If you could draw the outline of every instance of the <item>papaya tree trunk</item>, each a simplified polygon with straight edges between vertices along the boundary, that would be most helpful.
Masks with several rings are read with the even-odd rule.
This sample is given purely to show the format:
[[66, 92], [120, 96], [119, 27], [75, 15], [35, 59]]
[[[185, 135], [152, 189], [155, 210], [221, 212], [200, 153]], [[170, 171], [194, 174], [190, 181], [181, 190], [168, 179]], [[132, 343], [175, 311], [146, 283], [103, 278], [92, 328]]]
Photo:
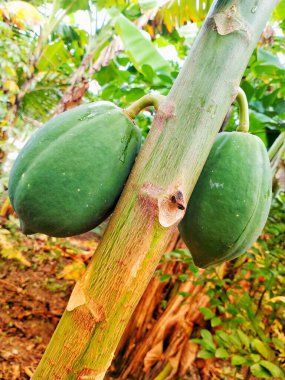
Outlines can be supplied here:
[[134, 310], [145, 290], [173, 233], [184, 214], [187, 202], [199, 176], [217, 133], [232, 102], [237, 94], [241, 78], [251, 54], [274, 7], [278, 0], [216, 0], [213, 5], [184, 65], [169, 94], [159, 107], [150, 133], [138, 158], [108, 226], [102, 241], [93, 257], [83, 278], [76, 284], [65, 311], [40, 363], [32, 379], [103, 379], [115, 353], [116, 348]]

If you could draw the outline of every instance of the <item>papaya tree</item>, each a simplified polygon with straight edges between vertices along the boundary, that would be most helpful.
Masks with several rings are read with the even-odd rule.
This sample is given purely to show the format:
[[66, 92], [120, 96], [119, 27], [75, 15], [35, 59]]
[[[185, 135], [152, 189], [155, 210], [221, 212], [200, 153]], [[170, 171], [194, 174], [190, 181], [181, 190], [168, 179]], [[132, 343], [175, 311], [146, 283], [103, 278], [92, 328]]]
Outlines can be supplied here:
[[[237, 95], [240, 81], [255, 45], [273, 9], [278, 2], [218, 0], [212, 6], [202, 28], [180, 73], [167, 97], [160, 101], [152, 128], [130, 176], [103, 238], [83, 278], [76, 284], [64, 314], [34, 375], [34, 379], [77, 378], [103, 379], [125, 328], [155, 269], [168, 242], [184, 214], [188, 200], [204, 165], [216, 135], [231, 104]], [[149, 102], [142, 101], [127, 110], [131, 113], [134, 108], [144, 108]]]

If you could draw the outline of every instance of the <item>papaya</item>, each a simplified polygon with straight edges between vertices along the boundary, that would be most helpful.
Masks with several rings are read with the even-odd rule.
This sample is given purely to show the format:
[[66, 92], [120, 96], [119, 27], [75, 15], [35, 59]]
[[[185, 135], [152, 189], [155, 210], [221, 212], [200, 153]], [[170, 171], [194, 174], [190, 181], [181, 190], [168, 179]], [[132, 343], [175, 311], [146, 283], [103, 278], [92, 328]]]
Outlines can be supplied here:
[[272, 180], [270, 164], [266, 149], [262, 141], [256, 136], [242, 132], [221, 132], [217, 137], [210, 152], [187, 206], [185, 215], [179, 225], [181, 235], [192, 255], [194, 263], [199, 267], [203, 268], [236, 258], [250, 248], [262, 232], [268, 216], [271, 202], [272, 186]]
[[11, 170], [8, 187], [11, 204], [19, 217], [22, 231], [27, 234], [33, 234], [38, 232], [57, 237], [65, 237], [83, 233], [94, 228], [110, 215], [118, 199], [133, 165], [141, 143], [141, 134], [140, 130], [122, 109], [110, 102], [101, 101], [80, 106], [62, 113], [49, 121], [37, 131], [33, 135], [20, 152]]

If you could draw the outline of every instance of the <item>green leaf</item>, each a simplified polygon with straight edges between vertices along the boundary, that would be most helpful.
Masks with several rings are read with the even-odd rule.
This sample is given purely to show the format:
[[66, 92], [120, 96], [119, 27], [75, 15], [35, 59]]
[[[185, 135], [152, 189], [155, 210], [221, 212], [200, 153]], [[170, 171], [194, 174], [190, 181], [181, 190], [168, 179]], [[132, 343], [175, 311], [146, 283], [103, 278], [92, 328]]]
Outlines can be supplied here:
[[85, 10], [89, 9], [89, 5], [88, 0], [62, 0], [58, 1], [58, 7], [66, 10], [68, 14], [71, 13], [73, 13], [79, 10]]
[[169, 76], [163, 74], [159, 74], [158, 76], [159, 78], [162, 82], [164, 86], [168, 86], [168, 87], [173, 85], [173, 79]]
[[204, 349], [200, 351], [199, 350], [197, 357], [205, 359], [209, 359], [214, 357], [215, 356], [214, 353], [205, 349]]
[[211, 319], [211, 326], [214, 327], [218, 326], [222, 324], [222, 320], [218, 317], [215, 317]]
[[261, 357], [260, 355], [251, 353], [250, 356], [250, 357], [254, 363], [258, 363], [260, 361]]
[[281, 0], [278, 5], [274, 10], [273, 15], [272, 17], [277, 20], [281, 21], [285, 19], [285, 0]]
[[225, 343], [227, 347], [230, 347], [232, 343], [231, 343], [229, 335], [220, 330], [219, 329], [216, 333], [217, 337], [218, 337]]
[[273, 119], [266, 115], [262, 113], [251, 110], [250, 112], [250, 116], [254, 116], [259, 122], [264, 124], [267, 125], [277, 125], [277, 122]]
[[150, 41], [146, 39], [142, 33], [134, 24], [121, 14], [117, 18], [116, 24], [116, 29], [123, 42], [125, 48], [132, 62], [137, 69], [139, 71], [143, 73], [142, 69], [143, 65], [150, 65], [155, 72], [160, 71], [170, 73], [170, 63], [163, 58]]
[[190, 263], [188, 269], [189, 267], [189, 269], [193, 275], [197, 275], [199, 273], [199, 269], [195, 265], [194, 263]]
[[234, 355], [231, 360], [232, 365], [242, 365], [247, 363], [248, 361], [249, 360], [245, 357], [237, 355]]
[[181, 273], [178, 277], [178, 279], [182, 282], [188, 281], [187, 280], [189, 277], [190, 276], [186, 273], [182, 274]]
[[266, 359], [271, 360], [273, 360], [275, 356], [274, 353], [269, 346], [268, 346], [260, 340], [258, 339], [254, 339], [252, 342], [252, 347]]
[[230, 335], [229, 333], [229, 340], [234, 347], [240, 349], [242, 348], [241, 342], [238, 337], [233, 330]]
[[145, 91], [143, 89], [139, 88], [132, 88], [131, 90], [127, 92], [126, 96], [126, 100], [129, 104], [130, 103], [140, 98], [145, 95]]
[[272, 363], [268, 361], [262, 360], [261, 360], [259, 364], [270, 372], [272, 376], [276, 378], [280, 378], [284, 379], [285, 374], [284, 373], [279, 367]]
[[249, 348], [250, 344], [250, 340], [248, 336], [242, 331], [241, 330], [237, 330], [237, 333], [239, 338], [243, 345], [247, 348]]
[[238, 314], [238, 310], [233, 304], [229, 304], [226, 310], [227, 312], [233, 315], [234, 315]]
[[200, 312], [204, 315], [205, 320], [207, 320], [212, 318], [216, 315], [208, 308], [200, 308]]
[[154, 78], [156, 75], [156, 74], [150, 65], [146, 64], [143, 64], [142, 67], [142, 72], [146, 80], [150, 81], [151, 82], [152, 82]]
[[154, 8], [157, 7], [158, 3], [157, 0], [138, 0], [139, 5], [141, 9], [142, 13], [144, 13], [149, 10]]
[[188, 292], [179, 292], [176, 294], [183, 296], [181, 297], [185, 297], [185, 298], [190, 296], [190, 293]]
[[251, 372], [253, 375], [263, 379], [269, 379], [271, 376], [269, 372], [259, 364], [257, 363], [258, 364], [253, 364], [250, 368]]
[[221, 347], [217, 349], [215, 355], [215, 357], [222, 359], [228, 358], [229, 357], [229, 353], [223, 348], [222, 349]]
[[171, 277], [171, 275], [166, 274], [162, 274], [160, 277], [160, 281], [163, 282], [168, 281]]
[[207, 330], [203, 329], [202, 331], [201, 329], [201, 334], [203, 341], [203, 345], [206, 345], [208, 349], [212, 350], [216, 350], [215, 343], [214, 345], [212, 334]]
[[281, 63], [278, 57], [270, 52], [262, 48], [259, 48], [257, 51], [257, 59], [269, 65], [274, 66], [280, 69], [285, 69], [285, 66], [282, 64]]
[[272, 341], [275, 345], [277, 347], [283, 350], [285, 349], [285, 343], [281, 340], [277, 338], [273, 337], [272, 340]]
[[57, 42], [46, 46], [43, 51], [40, 59], [37, 65], [38, 70], [45, 71], [49, 70], [53, 71], [57, 71], [60, 65], [61, 65], [71, 58], [70, 54], [66, 49], [62, 40], [61, 40]]

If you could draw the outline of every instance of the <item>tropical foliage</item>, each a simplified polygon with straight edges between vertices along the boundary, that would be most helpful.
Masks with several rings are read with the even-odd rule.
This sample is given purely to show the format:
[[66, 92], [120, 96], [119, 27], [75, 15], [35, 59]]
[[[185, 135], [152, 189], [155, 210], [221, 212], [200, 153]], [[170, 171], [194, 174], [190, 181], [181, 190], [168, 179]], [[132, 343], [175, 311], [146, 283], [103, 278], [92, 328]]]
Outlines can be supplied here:
[[[19, 149], [35, 129], [54, 115], [82, 103], [100, 99], [109, 100], [123, 107], [152, 91], [167, 95], [192, 44], [195, 36], [210, 6], [210, 1], [177, 0], [81, 1], [56, 0], [43, 3], [36, 0], [30, 2], [12, 1], [0, 3], [0, 109], [1, 147], [0, 158], [2, 162], [1, 189], [3, 226], [1, 232], [2, 260], [16, 260], [25, 266], [31, 266], [22, 248], [24, 244], [18, 228], [18, 223], [7, 202], [7, 181], [10, 166]], [[196, 365], [201, 374], [209, 369], [208, 364], [219, 363], [219, 378], [229, 379], [244, 378], [239, 375], [241, 369], [259, 378], [284, 378], [285, 340], [284, 324], [285, 218], [285, 133], [285, 1], [281, 0], [265, 30], [250, 60], [241, 84], [248, 97], [250, 110], [250, 132], [259, 136], [270, 151], [273, 168], [275, 196], [269, 220], [263, 235], [247, 254], [222, 269], [211, 268], [203, 273], [196, 270], [188, 250], [178, 248], [165, 255], [156, 277], [164, 283], [159, 304], [149, 312], [149, 329], [160, 323], [160, 316], [168, 312], [173, 296], [182, 296], [181, 306], [189, 299], [189, 293], [181, 291], [181, 286], [191, 280], [203, 290], [206, 302], [198, 311], [204, 322], [197, 323], [187, 338], [197, 349]], [[185, 375], [190, 368], [178, 364], [177, 356], [170, 352], [163, 359], [159, 356], [147, 366], [148, 372], [159, 363], [158, 379], [163, 379], [171, 373]], [[75, 281], [85, 269], [85, 260], [76, 260], [60, 272], [67, 281]], [[137, 117], [137, 122], [146, 138], [153, 116], [153, 109], [147, 109]], [[233, 103], [222, 129], [235, 130], [238, 122], [238, 107]], [[121, 352], [122, 363], [113, 368], [120, 373], [132, 360]], [[164, 265], [180, 262], [179, 272], [163, 272]], [[166, 346], [171, 339], [171, 333], [161, 338]], [[49, 238], [46, 246], [58, 244]], [[136, 365], [142, 379], [143, 368]], [[35, 243], [31, 239], [26, 242], [31, 246]]]

